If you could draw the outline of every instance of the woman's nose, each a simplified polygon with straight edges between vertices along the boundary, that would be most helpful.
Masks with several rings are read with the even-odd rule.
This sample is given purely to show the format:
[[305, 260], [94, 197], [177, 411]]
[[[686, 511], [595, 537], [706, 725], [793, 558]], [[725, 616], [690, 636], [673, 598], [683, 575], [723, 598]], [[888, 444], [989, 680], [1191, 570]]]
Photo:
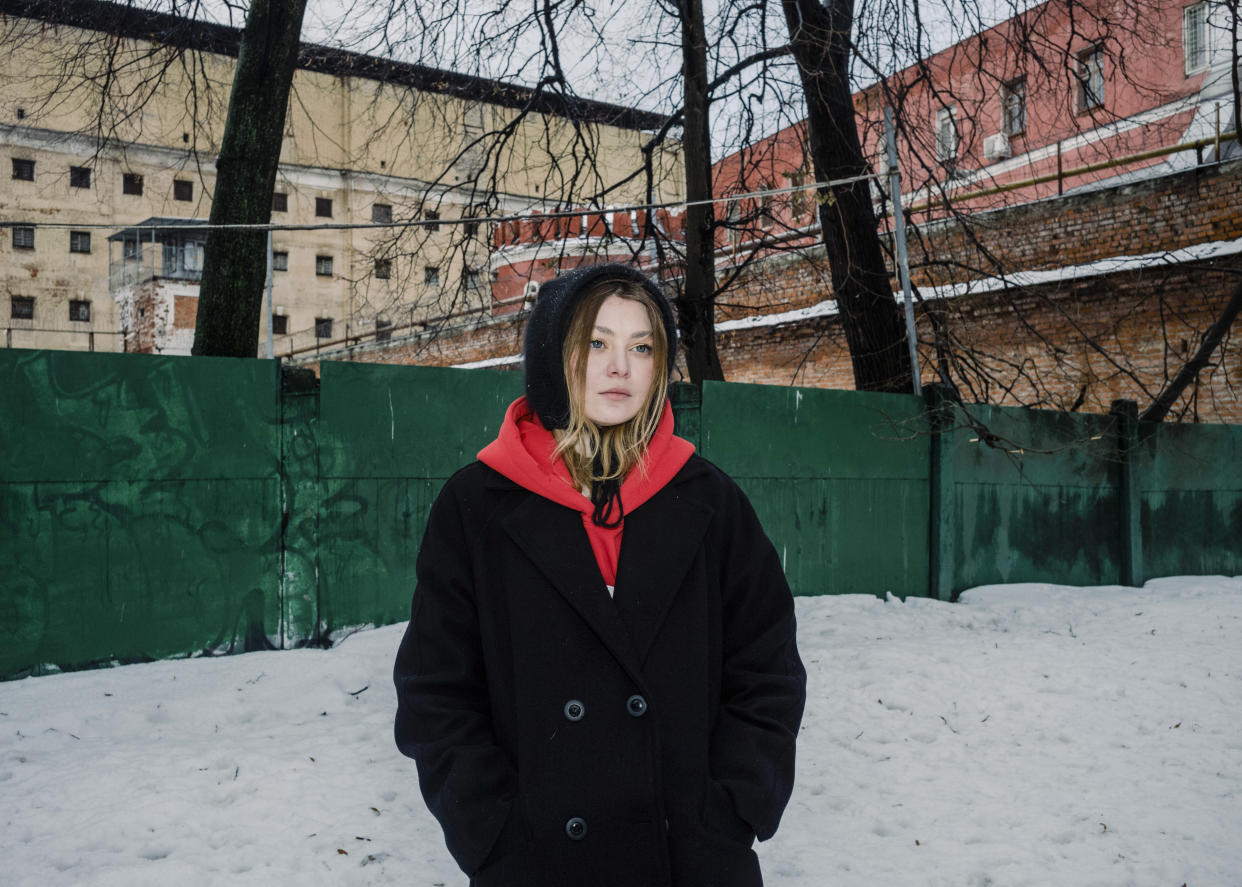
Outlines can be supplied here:
[[629, 376], [628, 361], [628, 355], [624, 350], [616, 349], [610, 357], [608, 371], [610, 375], [619, 376]]

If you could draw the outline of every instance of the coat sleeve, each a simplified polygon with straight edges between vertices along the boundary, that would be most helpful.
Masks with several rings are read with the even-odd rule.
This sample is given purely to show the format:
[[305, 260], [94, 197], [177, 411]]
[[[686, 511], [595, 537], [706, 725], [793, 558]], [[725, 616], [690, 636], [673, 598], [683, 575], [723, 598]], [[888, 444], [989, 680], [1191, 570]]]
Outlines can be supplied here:
[[423, 799], [442, 827], [448, 849], [464, 873], [473, 874], [503, 839], [502, 834], [516, 794], [516, 771], [508, 755], [495, 742], [471, 567], [470, 544], [461, 521], [461, 506], [452, 493], [452, 479], [433, 505], [417, 560], [417, 583], [411, 606], [411, 618], [395, 659], [394, 674], [398, 704], [395, 722], [395, 741], [401, 752], [415, 760]]
[[713, 779], [729, 793], [738, 814], [762, 841], [774, 835], [793, 788], [795, 745], [805, 704], [806, 674], [797, 650], [793, 600], [779, 558], [745, 495], [732, 484], [733, 498], [725, 525], [727, 535], [722, 580], [722, 659], [721, 704], [711, 741], [710, 757]]

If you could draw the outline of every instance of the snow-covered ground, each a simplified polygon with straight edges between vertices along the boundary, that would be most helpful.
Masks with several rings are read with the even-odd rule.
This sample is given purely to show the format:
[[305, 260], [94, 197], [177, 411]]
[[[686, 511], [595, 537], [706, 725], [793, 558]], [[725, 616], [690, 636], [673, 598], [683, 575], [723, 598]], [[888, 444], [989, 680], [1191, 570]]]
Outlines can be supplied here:
[[[777, 887], [952, 885], [1142, 885], [1225, 887], [1242, 884], [1242, 578], [1184, 577], [1151, 581], [1143, 588], [1012, 585], [972, 589], [959, 604], [852, 596], [799, 599], [800, 642], [811, 685], [795, 792], [777, 838], [759, 846], [768, 884]], [[324, 885], [391, 884], [460, 887], [466, 883], [442, 846], [437, 825], [422, 807], [412, 765], [392, 746], [390, 668], [401, 625], [354, 634], [336, 648], [166, 662], [0, 683], [0, 881], [7, 885]]]

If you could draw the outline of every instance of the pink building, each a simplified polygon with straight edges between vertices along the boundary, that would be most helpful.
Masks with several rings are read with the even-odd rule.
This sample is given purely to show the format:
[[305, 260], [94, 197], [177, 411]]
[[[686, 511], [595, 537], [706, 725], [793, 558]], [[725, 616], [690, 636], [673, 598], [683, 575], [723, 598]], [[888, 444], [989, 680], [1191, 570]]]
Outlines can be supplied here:
[[[1214, 160], [1238, 146], [1216, 138], [1235, 129], [1225, 4], [1216, 0], [1131, 0], [1127, 2], [1049, 0], [1020, 15], [935, 54], [854, 95], [863, 150], [887, 190], [883, 108], [892, 107], [898, 128], [898, 160], [905, 208], [918, 218], [936, 214], [948, 195], [958, 210], [975, 211], [1020, 203], [1126, 177], [1148, 176]], [[795, 186], [814, 180], [803, 148], [805, 129], [800, 123], [716, 164], [717, 195]], [[763, 208], [754, 201], [739, 201], [727, 214], [744, 220], [758, 209], [767, 210], [740, 234], [722, 235], [720, 246], [727, 250], [761, 235], [790, 238], [816, 224], [814, 200], [809, 195], [769, 198]]]
[[[677, 266], [677, 262], [660, 261], [653, 237], [648, 234], [648, 211], [575, 209], [553, 214], [536, 213], [495, 226], [492, 243], [493, 251], [489, 260], [492, 279], [492, 316], [515, 313], [534, 298], [540, 284], [563, 270], [609, 261], [631, 264], [655, 273], [661, 268], [665, 274]], [[665, 245], [684, 241], [684, 213], [658, 209], [650, 220]]]

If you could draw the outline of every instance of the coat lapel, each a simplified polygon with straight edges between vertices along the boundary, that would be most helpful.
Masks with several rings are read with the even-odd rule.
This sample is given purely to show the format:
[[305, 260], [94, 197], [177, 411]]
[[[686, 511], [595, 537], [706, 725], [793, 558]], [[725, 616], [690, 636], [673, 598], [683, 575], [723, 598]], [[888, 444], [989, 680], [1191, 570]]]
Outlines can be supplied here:
[[629, 635], [607, 591], [587, 538], [580, 513], [551, 502], [534, 493], [504, 519], [505, 530], [591, 628], [601, 641], [636, 682], [641, 682], [641, 666]]
[[625, 518], [617, 579], [615, 604], [634, 644], [640, 665], [644, 660], [697, 552], [712, 516], [712, 510], [707, 505], [677, 496], [676, 489], [666, 488]]

